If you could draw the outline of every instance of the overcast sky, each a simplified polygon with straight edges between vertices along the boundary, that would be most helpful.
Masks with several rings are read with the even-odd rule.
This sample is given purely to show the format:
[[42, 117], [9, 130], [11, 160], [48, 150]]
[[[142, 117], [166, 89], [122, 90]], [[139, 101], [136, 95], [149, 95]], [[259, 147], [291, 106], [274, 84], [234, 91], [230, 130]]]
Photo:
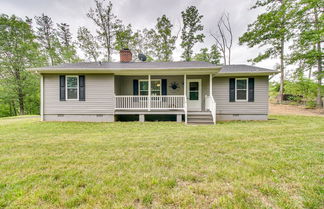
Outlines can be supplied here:
[[[260, 11], [248, 10], [256, 0], [112, 0], [113, 6], [113, 11], [124, 24], [132, 24], [134, 29], [150, 28], [154, 26], [157, 18], [165, 14], [169, 17], [175, 27], [176, 32], [179, 28], [179, 24], [181, 20], [181, 12], [189, 6], [193, 5], [197, 7], [200, 13], [204, 16], [202, 20], [204, 27], [204, 32], [206, 36], [204, 43], [195, 45], [195, 51], [198, 52], [201, 47], [210, 47], [214, 42], [212, 38], [209, 34], [209, 31], [216, 31], [216, 23], [218, 19], [225, 11], [230, 13], [231, 23], [234, 35], [234, 45], [232, 51], [232, 64], [249, 64], [247, 60], [256, 56], [261, 49], [255, 48], [249, 48], [245, 46], [238, 46], [238, 38], [247, 30], [247, 25], [255, 20]], [[38, 16], [44, 13], [52, 18], [55, 23], [59, 23], [64, 22], [69, 24], [74, 37], [79, 26], [86, 26], [95, 32], [95, 26], [86, 15], [90, 8], [95, 6], [93, 0], [0, 0], [0, 13], [4, 13], [9, 15], [14, 14], [20, 17], [31, 17]], [[257, 64], [257, 66], [273, 69], [279, 60], [267, 60]], [[180, 56], [183, 50], [179, 47], [180, 39], [177, 42], [177, 48], [174, 53], [174, 60], [180, 60]]]

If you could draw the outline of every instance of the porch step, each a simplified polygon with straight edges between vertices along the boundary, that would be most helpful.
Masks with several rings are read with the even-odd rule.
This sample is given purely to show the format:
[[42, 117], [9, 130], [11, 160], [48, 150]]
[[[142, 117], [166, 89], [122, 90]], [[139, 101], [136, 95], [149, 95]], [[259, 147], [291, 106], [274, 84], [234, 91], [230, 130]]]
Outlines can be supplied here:
[[212, 125], [215, 123], [211, 122], [189, 122], [186, 124], [191, 125]]
[[188, 124], [196, 125], [203, 124], [214, 124], [212, 116], [210, 112], [188, 112], [187, 118], [188, 120]]

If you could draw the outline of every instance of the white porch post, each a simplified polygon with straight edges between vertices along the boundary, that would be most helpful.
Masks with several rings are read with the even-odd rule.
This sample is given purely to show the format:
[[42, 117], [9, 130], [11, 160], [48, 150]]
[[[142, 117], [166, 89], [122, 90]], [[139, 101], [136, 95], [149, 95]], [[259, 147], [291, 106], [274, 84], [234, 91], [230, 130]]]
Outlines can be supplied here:
[[186, 74], [184, 74], [184, 95], [186, 98], [187, 88], [186, 90], [187, 86], [187, 81]]
[[44, 86], [43, 88], [44, 80], [43, 76], [41, 73], [40, 88], [40, 109], [41, 121], [44, 121], [44, 100], [43, 102], [44, 98]]
[[210, 74], [210, 96], [212, 96], [212, 74]]
[[187, 125], [187, 119], [188, 121], [187, 116], [187, 109], [188, 111], [187, 102], [187, 77], [185, 73], [184, 76], [184, 106], [185, 118], [185, 122]]
[[152, 110], [151, 109], [151, 75], [148, 75], [148, 111]]

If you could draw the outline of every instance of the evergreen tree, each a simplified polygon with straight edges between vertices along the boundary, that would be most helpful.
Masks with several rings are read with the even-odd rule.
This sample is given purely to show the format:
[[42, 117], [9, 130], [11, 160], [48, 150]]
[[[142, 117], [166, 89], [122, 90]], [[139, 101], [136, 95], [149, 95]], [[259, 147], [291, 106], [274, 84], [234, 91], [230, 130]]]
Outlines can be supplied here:
[[100, 54], [99, 47], [99, 45], [96, 39], [86, 27], [80, 27], [78, 30], [77, 34], [78, 44], [80, 48], [84, 53], [87, 58], [91, 60], [92, 58], [96, 63], [98, 60], [98, 58]]
[[59, 23], [61, 24], [57, 24], [57, 35], [59, 39], [60, 45], [60, 53], [61, 57], [64, 62], [71, 63], [80, 61], [80, 59], [77, 55], [75, 43], [72, 40], [72, 35], [70, 31], [69, 25], [65, 23]]
[[56, 32], [54, 28], [54, 24], [52, 20], [49, 16], [43, 14], [40, 16], [36, 16], [35, 18], [37, 26], [37, 37], [40, 44], [45, 55], [48, 59], [50, 65], [54, 65], [62, 63], [63, 61], [60, 56], [60, 51], [59, 53], [60, 45], [57, 35], [56, 37]]

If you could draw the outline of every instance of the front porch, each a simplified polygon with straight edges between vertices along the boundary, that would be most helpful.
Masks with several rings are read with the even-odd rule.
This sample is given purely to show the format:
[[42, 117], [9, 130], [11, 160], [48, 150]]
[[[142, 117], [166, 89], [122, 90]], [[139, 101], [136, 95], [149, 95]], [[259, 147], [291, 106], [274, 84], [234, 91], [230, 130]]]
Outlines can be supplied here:
[[188, 121], [188, 113], [198, 112], [198, 113], [211, 115], [213, 123], [216, 123], [216, 104], [212, 94], [212, 74], [204, 75], [185, 75], [121, 75], [115, 76], [115, 115], [139, 115], [139, 121], [144, 121], [145, 115], [177, 115], [177, 122], [181, 122], [183, 117], [186, 124]]

